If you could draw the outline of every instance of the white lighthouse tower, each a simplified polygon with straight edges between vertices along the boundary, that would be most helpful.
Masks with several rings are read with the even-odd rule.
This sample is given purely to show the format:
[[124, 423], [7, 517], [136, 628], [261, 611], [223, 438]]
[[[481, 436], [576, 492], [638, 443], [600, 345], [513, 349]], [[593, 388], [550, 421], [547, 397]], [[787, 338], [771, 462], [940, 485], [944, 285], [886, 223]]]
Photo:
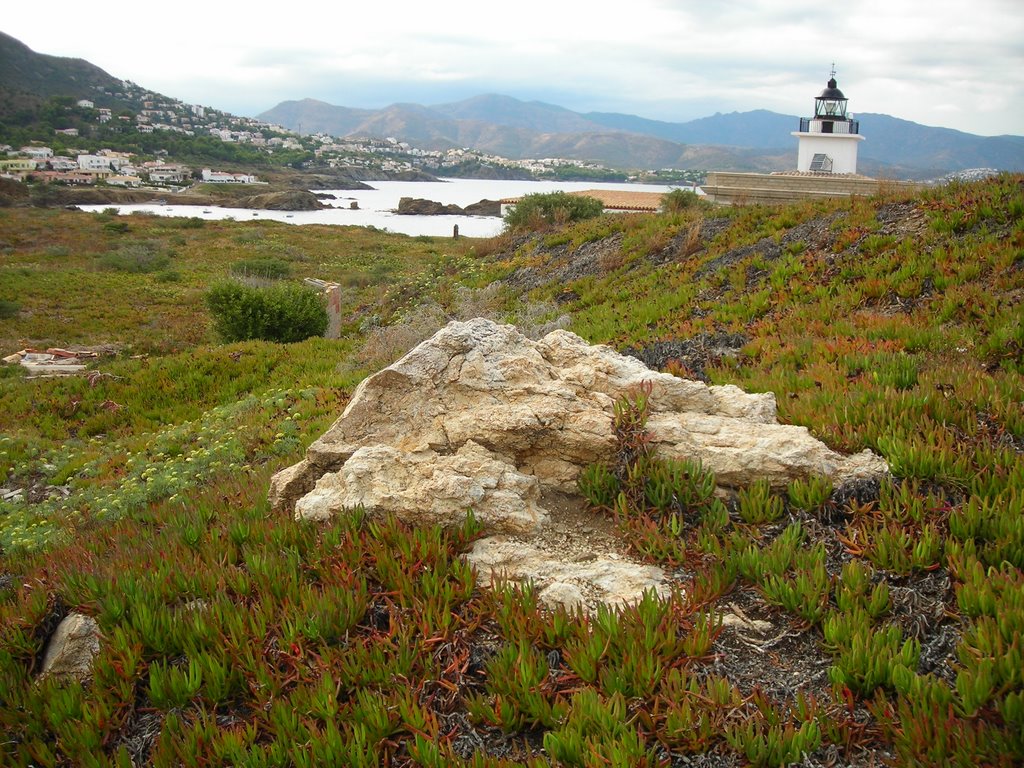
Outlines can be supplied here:
[[827, 86], [815, 100], [814, 117], [800, 119], [800, 130], [791, 134], [798, 138], [798, 172], [811, 172], [841, 174], [856, 174], [858, 144], [865, 139], [859, 132], [859, 124], [847, 112], [847, 99], [837, 85], [833, 67]]

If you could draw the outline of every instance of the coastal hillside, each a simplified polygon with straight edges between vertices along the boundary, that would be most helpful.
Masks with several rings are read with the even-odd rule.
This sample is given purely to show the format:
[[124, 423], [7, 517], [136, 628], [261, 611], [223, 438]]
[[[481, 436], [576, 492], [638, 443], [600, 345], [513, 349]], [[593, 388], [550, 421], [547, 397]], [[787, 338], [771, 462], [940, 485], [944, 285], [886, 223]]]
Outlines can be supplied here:
[[[597, 216], [565, 225], [533, 220], [490, 240], [405, 237], [367, 229], [14, 208], [0, 216], [0, 357], [27, 349], [77, 352], [86, 369], [74, 377], [32, 378], [14, 361], [0, 367], [0, 762], [12, 765], [397, 765], [401, 766], [778, 765], [1015, 765], [1023, 761], [1024, 513], [1024, 175], [1007, 175], [922, 192], [768, 207], [717, 208], [681, 193], [666, 214]], [[545, 604], [532, 584], [481, 584], [464, 560], [488, 522], [469, 513], [444, 529], [354, 507], [324, 522], [300, 521], [267, 501], [271, 475], [297, 464], [342, 412], [362, 378], [389, 365], [454, 318], [508, 321], [533, 340], [561, 327], [682, 379], [772, 394], [780, 423], [800, 426], [842, 456], [868, 450], [885, 460], [890, 475], [856, 483], [803, 474], [783, 483], [723, 483], [695, 458], [670, 461], [649, 450], [653, 414], [642, 385], [607, 407], [616, 443], [609, 459], [590, 466], [557, 505], [572, 544], [599, 540], [618, 558], [662, 569], [672, 587], [629, 606], [569, 610]], [[216, 284], [293, 285], [306, 277], [340, 285], [341, 339], [220, 342], [207, 296]], [[85, 654], [53, 672], [55, 635], [79, 636]]]
[[[39, 107], [50, 97], [63, 96], [78, 99], [95, 99], [106, 91], [119, 91], [122, 87], [122, 81], [84, 60], [53, 56], [36, 53], [15, 38], [0, 32], [0, 119], [6, 120], [17, 119], [20, 112], [31, 111]], [[103, 106], [115, 106], [112, 100]]]
[[[309, 99], [282, 102], [258, 116], [295, 130], [320, 131], [342, 136], [395, 136], [436, 150], [463, 145], [513, 158], [558, 156], [581, 161], [599, 161], [614, 167], [639, 168], [679, 167], [749, 171], [789, 170], [795, 164], [795, 145], [790, 134], [799, 124], [798, 117], [760, 110], [719, 114], [678, 124], [615, 113], [580, 113], [541, 102], [525, 102], [507, 96], [487, 95], [443, 105], [396, 104], [379, 110], [353, 109]], [[967, 168], [988, 167], [1011, 171], [1024, 170], [1024, 136], [983, 137], [949, 129], [928, 126], [880, 114], [858, 113], [862, 133], [868, 138], [861, 150], [864, 172], [884, 177], [928, 178]]]

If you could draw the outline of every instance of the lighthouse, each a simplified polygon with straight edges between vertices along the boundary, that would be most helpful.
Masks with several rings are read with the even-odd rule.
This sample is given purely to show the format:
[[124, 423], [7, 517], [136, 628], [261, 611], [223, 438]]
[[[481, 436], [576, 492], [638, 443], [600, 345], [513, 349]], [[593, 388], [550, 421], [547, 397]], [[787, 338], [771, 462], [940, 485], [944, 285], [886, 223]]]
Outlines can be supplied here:
[[791, 133], [798, 138], [798, 172], [841, 174], [856, 174], [858, 144], [865, 139], [859, 132], [859, 125], [847, 112], [847, 99], [837, 85], [834, 67], [826, 87], [815, 99], [814, 117], [800, 119], [800, 130]]

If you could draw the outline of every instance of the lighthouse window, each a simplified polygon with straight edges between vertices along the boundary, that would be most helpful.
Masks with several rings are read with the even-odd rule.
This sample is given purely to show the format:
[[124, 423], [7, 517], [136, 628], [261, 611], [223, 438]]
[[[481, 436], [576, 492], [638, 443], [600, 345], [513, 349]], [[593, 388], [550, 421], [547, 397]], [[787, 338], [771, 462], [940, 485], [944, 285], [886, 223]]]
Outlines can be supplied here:
[[810, 171], [823, 172], [831, 173], [833, 166], [833, 159], [824, 153], [817, 153], [813, 155], [809, 168]]

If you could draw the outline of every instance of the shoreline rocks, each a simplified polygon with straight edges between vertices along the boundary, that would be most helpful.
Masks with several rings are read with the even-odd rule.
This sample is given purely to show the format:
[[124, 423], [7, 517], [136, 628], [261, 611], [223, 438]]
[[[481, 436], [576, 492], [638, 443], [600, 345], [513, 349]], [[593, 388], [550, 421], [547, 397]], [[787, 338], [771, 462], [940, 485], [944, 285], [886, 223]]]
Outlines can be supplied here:
[[401, 197], [396, 213], [403, 215], [447, 215], [500, 216], [500, 202], [484, 199], [463, 207], [453, 204], [444, 204], [426, 199], [407, 197]]

